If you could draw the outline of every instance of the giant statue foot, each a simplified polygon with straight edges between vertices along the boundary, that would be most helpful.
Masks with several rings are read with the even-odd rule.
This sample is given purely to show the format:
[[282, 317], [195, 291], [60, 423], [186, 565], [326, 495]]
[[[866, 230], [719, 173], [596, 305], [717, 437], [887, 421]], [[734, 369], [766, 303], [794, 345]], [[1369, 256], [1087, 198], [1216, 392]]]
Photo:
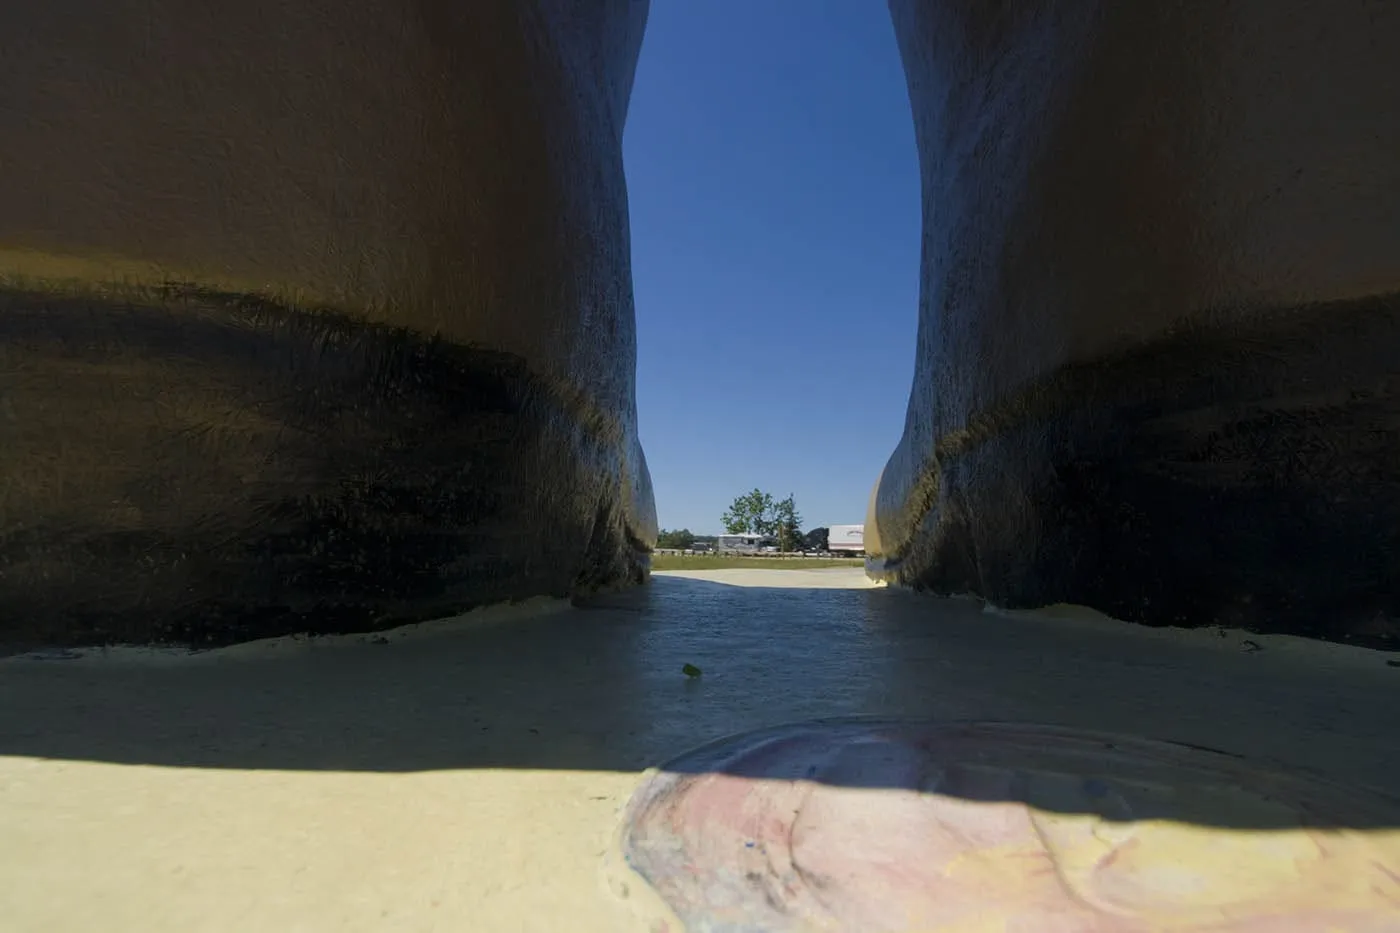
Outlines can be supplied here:
[[1058, 603], [1085, 603], [1120, 619], [1167, 625], [1219, 624], [1387, 646], [1400, 637], [1400, 440], [1400, 386], [1394, 361], [1400, 344], [1400, 296], [1379, 296], [1297, 308], [1261, 310], [1237, 323], [1192, 327], [1099, 360], [1064, 365], [971, 415], [962, 428], [937, 438], [923, 467], [913, 468], [914, 449], [902, 446], [886, 473], [871, 522], [882, 552], [871, 565], [876, 575], [945, 593], [971, 592], [1004, 606], [1022, 608]]
[[637, 438], [633, 380], [635, 345], [621, 138], [646, 3], [382, 2], [263, 4], [62, 2], [0, 11], [0, 644], [176, 641], [205, 645], [286, 633], [365, 631], [526, 596], [565, 596], [642, 579], [656, 529], [650, 482]]
[[1192, 747], [1055, 728], [1017, 725], [847, 721], [779, 727], [726, 740], [672, 760], [642, 786], [630, 805], [620, 844], [628, 866], [643, 878], [690, 931], [775, 933], [1016, 930], [1076, 933], [1281, 933], [1328, 930], [1374, 933], [1395, 929], [1400, 894], [1400, 801], [1253, 766], [1237, 758]]
[[874, 493], [865, 539], [876, 574], [943, 593], [972, 592], [1006, 607], [1079, 602], [1124, 619], [1167, 625], [1221, 624], [1383, 644], [1400, 637], [1400, 177], [1400, 76], [1389, 50], [1400, 45], [1400, 18], [1358, 0], [1232, 0], [1206, 5], [890, 0], [914, 113], [922, 169], [925, 228], [916, 374], [904, 435]]
[[623, 412], [605, 412], [575, 387], [540, 374], [523, 358], [322, 310], [290, 309], [243, 296], [174, 287], [128, 292], [121, 301], [34, 293], [0, 295], [0, 349], [7, 444], [1, 456], [7, 525], [0, 537], [0, 640], [48, 644], [164, 641], [208, 645], [281, 634], [363, 631], [456, 613], [470, 607], [543, 595], [565, 596], [642, 579], [646, 569], [647, 534], [626, 481], [633, 442]]

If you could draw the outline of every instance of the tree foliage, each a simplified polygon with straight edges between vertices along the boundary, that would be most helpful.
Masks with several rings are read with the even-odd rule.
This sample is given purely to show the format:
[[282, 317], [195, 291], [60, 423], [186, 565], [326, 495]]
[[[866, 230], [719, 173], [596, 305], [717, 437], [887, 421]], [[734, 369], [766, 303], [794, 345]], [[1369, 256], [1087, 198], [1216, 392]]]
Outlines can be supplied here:
[[786, 552], [797, 550], [801, 542], [801, 517], [795, 503], [795, 495], [791, 495], [773, 505], [773, 532], [777, 537], [780, 550]]
[[795, 503], [795, 497], [791, 494], [783, 500], [775, 500], [771, 494], [756, 488], [749, 492], [737, 497], [721, 518], [727, 534], [753, 534], [777, 537], [780, 550], [788, 551], [797, 550], [801, 542], [801, 516]]
[[729, 508], [722, 516], [721, 520], [728, 534], [752, 534], [765, 535], [772, 534], [774, 501], [771, 495], [756, 488], [736, 498]]
[[658, 534], [657, 543], [657, 548], [686, 550], [691, 548], [695, 542], [696, 536], [687, 529], [671, 530], [662, 529]]

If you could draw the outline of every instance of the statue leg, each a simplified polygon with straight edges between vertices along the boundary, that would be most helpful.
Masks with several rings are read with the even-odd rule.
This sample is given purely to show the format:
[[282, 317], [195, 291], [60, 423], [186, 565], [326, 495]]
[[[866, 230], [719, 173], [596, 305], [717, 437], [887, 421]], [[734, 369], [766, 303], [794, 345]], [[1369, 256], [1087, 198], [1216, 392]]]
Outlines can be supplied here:
[[365, 631], [514, 598], [568, 594], [642, 579], [656, 527], [650, 482], [637, 438], [634, 393], [635, 339], [621, 137], [646, 10], [646, 0], [388, 0], [265, 0], [228, 4], [149, 0], [59, 0], [0, 11], [0, 639], [12, 643], [186, 642], [205, 645], [291, 632]]
[[1365, 0], [1230, 0], [1209, 4], [890, 0], [914, 110], [922, 170], [925, 227], [917, 369], [904, 432], [873, 497], [866, 539], [874, 570], [894, 580], [947, 592], [972, 591], [1004, 606], [1085, 603], [1121, 618], [1160, 624], [1232, 624], [1335, 638], [1400, 636], [1400, 365], [1400, 68], [1400, 14]]

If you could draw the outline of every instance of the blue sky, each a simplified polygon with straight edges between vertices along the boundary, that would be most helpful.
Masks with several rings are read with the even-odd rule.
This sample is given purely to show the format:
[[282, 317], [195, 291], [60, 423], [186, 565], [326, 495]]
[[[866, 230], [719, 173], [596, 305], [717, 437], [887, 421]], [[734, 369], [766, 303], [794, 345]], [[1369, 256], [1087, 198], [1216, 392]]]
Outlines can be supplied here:
[[624, 139], [639, 337], [638, 385], [640, 429], [654, 481], [661, 526], [716, 534], [721, 513], [735, 496], [756, 486], [779, 496], [794, 493], [806, 527], [864, 521], [869, 492], [902, 430], [914, 360], [920, 231], [919, 180], [906, 87], [885, 3], [867, 0], [653, 0]]

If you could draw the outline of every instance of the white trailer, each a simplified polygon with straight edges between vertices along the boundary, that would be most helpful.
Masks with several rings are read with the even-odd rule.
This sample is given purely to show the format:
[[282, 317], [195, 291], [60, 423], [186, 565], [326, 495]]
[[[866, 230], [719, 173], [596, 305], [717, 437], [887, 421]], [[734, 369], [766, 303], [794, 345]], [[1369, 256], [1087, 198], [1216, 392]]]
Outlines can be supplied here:
[[854, 524], [850, 525], [833, 525], [828, 528], [828, 550], [832, 552], [840, 552], [858, 554], [864, 554], [863, 529], [863, 524]]
[[717, 537], [716, 550], [720, 553], [756, 553], [767, 547], [771, 547], [776, 544], [776, 540], [770, 536], [757, 534], [724, 534]]

